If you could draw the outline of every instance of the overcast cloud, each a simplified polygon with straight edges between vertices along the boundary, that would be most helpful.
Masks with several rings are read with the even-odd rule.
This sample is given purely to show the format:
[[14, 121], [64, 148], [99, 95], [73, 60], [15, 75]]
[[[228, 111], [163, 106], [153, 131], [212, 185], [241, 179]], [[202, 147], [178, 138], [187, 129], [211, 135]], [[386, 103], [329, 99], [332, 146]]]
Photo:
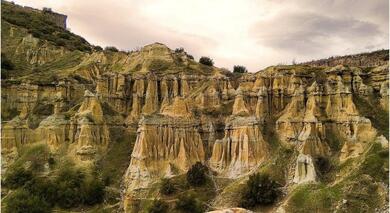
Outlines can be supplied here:
[[253, 72], [274, 64], [283, 63], [291, 63], [294, 59], [299, 62], [337, 55], [342, 55], [388, 48], [389, 36], [389, 0], [246, 0], [195, 0], [191, 1], [181, 0], [113, 0], [108, 1], [86, 0], [16, 0], [15, 3], [39, 8], [50, 7], [55, 11], [68, 15], [68, 26], [72, 32], [81, 35], [91, 43], [102, 46], [113, 45], [124, 50], [131, 50], [155, 42], [165, 43], [171, 48], [184, 47], [186, 51], [198, 58], [203, 55], [212, 57], [219, 67], [231, 68], [236, 64], [245, 65]]

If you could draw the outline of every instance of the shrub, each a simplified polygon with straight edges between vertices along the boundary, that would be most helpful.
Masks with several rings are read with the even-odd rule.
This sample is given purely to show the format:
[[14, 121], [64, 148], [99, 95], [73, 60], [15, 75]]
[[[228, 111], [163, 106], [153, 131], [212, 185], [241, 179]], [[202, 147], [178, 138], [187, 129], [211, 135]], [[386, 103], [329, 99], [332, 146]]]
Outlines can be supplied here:
[[94, 46], [94, 50], [98, 51], [102, 51], [104, 49], [102, 47], [98, 46]]
[[106, 48], [105, 46], [105, 51], [118, 52], [119, 51], [116, 47], [112, 46], [107, 46]]
[[192, 55], [188, 54], [187, 53], [187, 57], [190, 59], [194, 60], [194, 57]]
[[241, 199], [241, 206], [246, 207], [253, 207], [257, 205], [269, 205], [274, 203], [278, 198], [280, 193], [279, 186], [275, 181], [271, 180], [268, 174], [261, 174], [257, 173], [250, 176], [243, 191]]
[[186, 194], [184, 195], [179, 197], [179, 198], [176, 203], [176, 209], [184, 212], [199, 213], [203, 212], [204, 209], [203, 208], [200, 202], [195, 198], [193, 194]]
[[5, 177], [5, 185], [12, 189], [15, 189], [24, 185], [31, 179], [32, 179], [33, 175], [31, 171], [29, 170], [24, 169], [21, 165], [20, 167], [12, 168], [10, 168]]
[[104, 184], [100, 179], [92, 178], [91, 180], [87, 181], [84, 182], [83, 189], [83, 200], [84, 204], [91, 205], [95, 204], [100, 203], [103, 201], [105, 193], [104, 188]]
[[53, 22], [48, 19], [43, 13], [35, 12], [27, 12], [23, 9], [7, 4], [2, 4], [2, 8], [1, 19], [9, 23], [16, 25], [24, 28], [36, 38], [43, 39], [51, 42], [56, 45], [60, 45], [70, 50], [80, 49], [81, 46], [85, 50], [90, 50], [89, 46], [90, 44], [84, 39], [58, 26]]
[[57, 201], [57, 191], [58, 189], [54, 183], [49, 179], [44, 179], [36, 177], [33, 177], [32, 179], [25, 184], [24, 189], [28, 191], [31, 195], [37, 196], [44, 200], [51, 206], [55, 205]]
[[49, 213], [51, 209], [50, 208], [48, 204], [43, 200], [38, 197], [38, 196], [30, 194], [29, 192], [23, 189], [19, 189], [10, 195], [10, 196], [7, 200], [5, 207], [5, 212], [14, 213]]
[[62, 208], [69, 208], [77, 206], [78, 204], [82, 203], [83, 195], [81, 192], [81, 186], [83, 182], [84, 176], [84, 174], [77, 170], [75, 170], [68, 168], [66, 168], [61, 171], [60, 172], [57, 178], [54, 183], [56, 185], [57, 189], [57, 204]]
[[165, 195], [169, 195], [176, 191], [174, 184], [169, 180], [171, 179], [167, 179], [165, 178], [163, 179], [162, 180], [161, 186], [160, 188], [160, 192]]
[[246, 67], [239, 65], [235, 65], [233, 68], [233, 73], [247, 73], [248, 71], [246, 68]]
[[154, 59], [156, 60], [152, 60], [149, 66], [149, 69], [153, 71], [163, 71], [169, 68], [170, 65], [169, 62], [159, 59]]
[[5, 54], [1, 53], [1, 69], [4, 70], [2, 69], [9, 70], [13, 70], [15, 66], [14, 65], [7, 57]]
[[152, 204], [148, 207], [147, 212], [150, 213], [164, 213], [168, 212], [168, 204], [165, 202], [161, 200], [157, 200], [157, 199], [153, 201]]
[[199, 60], [199, 64], [200, 63], [207, 66], [213, 66], [214, 63], [213, 60], [208, 57], [203, 57], [205, 56], [201, 57]]
[[328, 158], [320, 156], [315, 158], [315, 168], [316, 166], [318, 173], [319, 171], [319, 174], [323, 175], [329, 172], [331, 168], [331, 164]]
[[187, 175], [187, 180], [190, 185], [195, 186], [200, 186], [205, 184], [207, 180], [207, 178], [206, 173], [208, 172], [208, 168], [201, 163], [199, 162], [197, 162], [188, 170]]
[[183, 53], [184, 52], [184, 48], [180, 47], [181, 48], [176, 48], [175, 51], [175, 53]]

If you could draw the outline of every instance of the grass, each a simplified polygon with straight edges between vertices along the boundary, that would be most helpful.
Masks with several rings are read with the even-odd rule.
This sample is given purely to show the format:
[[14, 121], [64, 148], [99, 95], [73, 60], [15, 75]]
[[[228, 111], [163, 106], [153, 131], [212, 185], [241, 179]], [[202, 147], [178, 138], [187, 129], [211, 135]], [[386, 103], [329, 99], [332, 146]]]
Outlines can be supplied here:
[[128, 133], [124, 131], [124, 132], [118, 134], [122, 135], [116, 140], [112, 141], [108, 151], [104, 158], [99, 162], [98, 167], [102, 175], [103, 179], [110, 186], [117, 188], [119, 188], [120, 184], [122, 180], [122, 177], [126, 170], [130, 162], [131, 155], [133, 147], [135, 143], [136, 137], [136, 133]]
[[287, 212], [330, 212], [334, 209], [335, 205], [341, 198], [342, 193], [340, 187], [329, 187], [325, 185], [321, 184], [308, 184], [306, 185], [301, 185], [296, 188], [292, 193], [292, 195], [288, 203], [287, 208]]
[[28, 165], [26, 164], [29, 164], [32, 171], [38, 172], [42, 171], [45, 163], [47, 163], [50, 156], [49, 150], [46, 144], [34, 144], [32, 145], [27, 145], [18, 149], [19, 155], [20, 157], [11, 165], [10, 169], [23, 166], [23, 167]]
[[354, 94], [353, 99], [353, 100], [360, 114], [361, 114], [365, 117], [371, 120], [372, 125], [378, 130], [379, 134], [380, 134], [384, 135], [388, 140], [389, 138], [389, 113], [380, 107], [379, 100], [378, 101], [379, 98], [374, 95], [372, 96], [367, 100], [359, 96], [355, 95]]
[[58, 26], [53, 22], [52, 22], [46, 17], [45, 13], [32, 11], [28, 11], [22, 7], [17, 5], [12, 4], [2, 1], [1, 5], [2, 11], [1, 17], [2, 21], [5, 21], [14, 25], [27, 29], [33, 36], [37, 38], [46, 40], [57, 46], [62, 46], [70, 50], [90, 51], [91, 47], [89, 43], [83, 38], [79, 36], [74, 34], [69, 31]]

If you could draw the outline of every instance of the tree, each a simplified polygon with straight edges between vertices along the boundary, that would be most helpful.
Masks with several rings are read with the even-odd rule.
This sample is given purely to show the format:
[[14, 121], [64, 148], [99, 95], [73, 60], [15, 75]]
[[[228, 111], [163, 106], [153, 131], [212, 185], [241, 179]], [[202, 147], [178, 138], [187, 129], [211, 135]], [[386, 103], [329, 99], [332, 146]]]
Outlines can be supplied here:
[[257, 205], [269, 205], [275, 203], [279, 196], [280, 195], [279, 184], [278, 184], [270, 178], [268, 174], [261, 174], [257, 173], [250, 176], [243, 191], [241, 199], [241, 206], [246, 207], [253, 207]]
[[209, 169], [200, 162], [197, 162], [188, 170], [187, 175], [187, 180], [190, 185], [195, 186], [200, 186], [205, 184], [207, 180], [206, 172], [207, 174], [208, 170]]
[[248, 71], [246, 68], [246, 67], [239, 65], [235, 65], [233, 68], [233, 73], [247, 73]]
[[184, 48], [180, 47], [181, 48], [176, 48], [175, 51], [175, 53], [183, 53], [184, 52]]
[[203, 64], [207, 66], [213, 66], [214, 63], [212, 59], [208, 57], [203, 56], [199, 59], [199, 63]]
[[34, 177], [31, 171], [29, 170], [27, 170], [22, 167], [15, 167], [17, 168], [13, 168], [8, 171], [5, 176], [5, 185], [11, 188], [11, 189], [15, 189], [22, 186]]
[[107, 46], [106, 48], [105, 46], [105, 51], [118, 52], [119, 51], [116, 47], [112, 46]]
[[[1, 53], [1, 67], [2, 71], [7, 70], [13, 70], [15, 66], [14, 65], [7, 57], [4, 53]], [[4, 74], [4, 72], [1, 73]]]
[[147, 212], [150, 213], [164, 213], [168, 212], [168, 204], [165, 202], [161, 200], [155, 199], [149, 207], [148, 206]]
[[314, 159], [315, 167], [316, 169], [317, 167], [317, 171], [320, 175], [324, 175], [330, 171], [331, 167], [331, 163], [328, 158], [320, 156], [319, 156]]
[[100, 46], [94, 46], [94, 50], [98, 51], [102, 51], [104, 49]]
[[170, 180], [170, 179], [163, 178], [161, 183], [160, 192], [165, 195], [169, 195], [173, 193], [176, 190], [174, 185]]
[[184, 212], [199, 213], [203, 212], [203, 209], [201, 203], [195, 198], [193, 194], [185, 194], [182, 196], [180, 196], [176, 203], [176, 209]]
[[83, 203], [89, 205], [93, 205], [99, 203], [100, 203], [103, 201], [105, 193], [104, 188], [105, 188], [103, 183], [101, 180], [94, 177], [95, 178], [91, 178], [91, 180], [87, 181], [85, 181], [82, 189], [83, 195]]
[[49, 213], [51, 210], [49, 205], [43, 200], [38, 197], [38, 196], [31, 194], [27, 191], [23, 189], [18, 189], [17, 191], [13, 192], [7, 200], [5, 207], [5, 212], [10, 213]]

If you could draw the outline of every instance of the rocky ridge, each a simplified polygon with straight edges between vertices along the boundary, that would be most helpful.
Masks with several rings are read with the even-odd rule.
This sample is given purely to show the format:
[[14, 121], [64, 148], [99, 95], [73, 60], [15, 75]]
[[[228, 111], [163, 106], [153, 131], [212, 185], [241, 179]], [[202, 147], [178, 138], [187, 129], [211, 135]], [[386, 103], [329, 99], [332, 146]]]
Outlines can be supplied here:
[[[367, 104], [388, 117], [388, 60], [377, 53], [372, 57], [366, 55], [356, 63], [343, 58], [324, 63], [319, 61], [303, 65], [272, 66], [260, 71], [237, 76], [220, 68], [207, 66], [197, 63], [183, 51], [175, 51], [160, 43], [150, 44], [137, 51], [129, 52], [92, 51], [88, 52], [68, 50], [41, 39], [35, 38], [26, 30], [5, 21], [6, 26], [2, 32], [4, 54], [14, 62], [24, 64], [2, 81], [2, 171], [6, 171], [28, 144], [42, 143], [47, 145], [53, 154], [67, 156], [86, 170], [91, 170], [108, 152], [118, 138], [117, 131], [137, 134], [127, 170], [123, 171], [122, 200], [124, 210], [131, 213], [134, 200], [151, 199], [140, 192], [151, 190], [161, 179], [180, 176], [198, 161], [208, 165], [216, 179], [229, 179], [229, 187], [221, 188], [216, 200], [225, 198], [231, 188], [246, 179], [248, 175], [274, 166], [280, 150], [289, 150], [291, 156], [281, 170], [285, 171], [282, 180], [287, 192], [293, 194], [295, 186], [311, 183], [322, 182], [329, 186], [348, 178], [341, 170], [324, 182], [318, 159], [331, 159], [337, 167], [345, 162], [362, 162], [367, 153], [376, 142], [388, 147], [388, 135], [383, 127], [383, 117], [366, 113], [361, 106]], [[234, 208], [238, 203], [227, 202], [222, 206], [210, 202], [212, 208]], [[288, 210], [289, 198], [276, 205]]]

